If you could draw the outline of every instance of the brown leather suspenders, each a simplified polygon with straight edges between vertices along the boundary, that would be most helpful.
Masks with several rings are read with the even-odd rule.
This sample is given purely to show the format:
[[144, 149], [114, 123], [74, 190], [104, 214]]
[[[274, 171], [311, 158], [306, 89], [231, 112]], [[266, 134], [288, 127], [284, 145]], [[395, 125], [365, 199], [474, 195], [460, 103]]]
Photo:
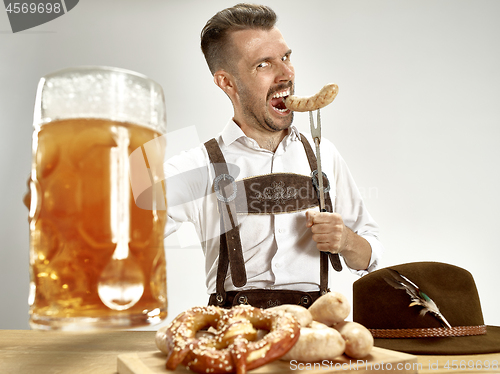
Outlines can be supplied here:
[[[231, 267], [231, 275], [233, 283], [236, 287], [241, 287], [245, 285], [247, 280], [239, 232], [239, 226], [237, 220], [237, 215], [234, 202], [237, 193], [234, 178], [230, 175], [223, 155], [215, 139], [212, 139], [205, 144], [211, 163], [214, 167], [216, 176], [214, 180], [214, 189], [217, 195], [218, 207], [220, 218], [221, 231], [220, 238], [220, 249], [216, 283], [217, 293], [217, 302], [224, 302], [226, 295], [224, 288], [224, 283], [229, 263]], [[231, 185], [232, 189], [231, 193], [228, 197], [227, 188]]]
[[[209, 158], [215, 170], [214, 189], [217, 197], [221, 228], [219, 257], [216, 282], [215, 305], [222, 305], [226, 302], [227, 294], [224, 288], [224, 284], [228, 269], [230, 265], [232, 282], [237, 287], [243, 287], [247, 281], [237, 219], [237, 184], [234, 179], [229, 173], [224, 157], [215, 139], [211, 139], [205, 143]], [[328, 257], [335, 271], [342, 271], [342, 266], [338, 255], [326, 252], [320, 252], [320, 294], [328, 293]], [[312, 173], [317, 169], [317, 163], [315, 155], [307, 139], [301, 133], [301, 140], [305, 150]], [[325, 206], [328, 212], [334, 211], [329, 193], [325, 191]], [[311, 178], [309, 183], [314, 184]]]

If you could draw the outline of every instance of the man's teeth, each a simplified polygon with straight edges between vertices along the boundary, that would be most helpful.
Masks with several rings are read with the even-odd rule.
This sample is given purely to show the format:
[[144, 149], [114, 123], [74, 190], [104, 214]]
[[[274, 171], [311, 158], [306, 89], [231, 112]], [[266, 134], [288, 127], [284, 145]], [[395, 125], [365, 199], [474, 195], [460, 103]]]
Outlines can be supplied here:
[[279, 92], [274, 95], [273, 94], [273, 98], [278, 98], [288, 96], [290, 95], [290, 89], [287, 89], [287, 90]]
[[[272, 96], [272, 99], [277, 99], [286, 97], [290, 95], [290, 88], [287, 89], [276, 93]], [[285, 107], [283, 108], [279, 108], [279, 107], [283, 106], [284, 100], [283, 103], [278, 103], [275, 107], [273, 104], [273, 108], [277, 111], [281, 113], [285, 113], [289, 110]]]

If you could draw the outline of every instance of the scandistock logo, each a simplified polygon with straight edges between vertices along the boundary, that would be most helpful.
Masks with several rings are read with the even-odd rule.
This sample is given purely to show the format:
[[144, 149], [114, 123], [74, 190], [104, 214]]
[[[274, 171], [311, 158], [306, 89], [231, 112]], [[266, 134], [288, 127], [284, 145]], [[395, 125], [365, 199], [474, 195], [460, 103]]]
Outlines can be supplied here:
[[48, 22], [65, 14], [75, 7], [78, 4], [79, 0], [38, 0], [16, 1], [4, 0], [5, 7], [13, 33], [32, 28]]
[[[129, 162], [130, 184], [134, 202], [140, 208], [146, 210], [166, 210], [168, 201], [168, 207], [173, 208], [190, 210], [192, 206], [201, 202], [208, 209], [219, 209], [213, 204], [217, 204], [219, 194], [215, 191], [208, 192], [203, 189], [191, 189], [191, 186], [204, 185], [210, 185], [214, 183], [207, 167], [193, 167], [179, 172], [171, 169], [165, 169], [165, 161], [187, 149], [199, 147], [200, 142], [195, 126], [191, 126], [173, 131], [149, 141], [129, 154]], [[227, 163], [228, 173], [226, 177], [236, 181], [241, 170], [235, 165]], [[229, 196], [236, 191], [234, 183], [218, 183], [224, 190], [224, 195]], [[246, 206], [246, 195], [243, 186], [238, 189], [241, 205]], [[205, 233], [207, 239], [212, 239], [219, 236], [221, 232], [219, 229]], [[238, 223], [242, 223], [246, 218], [248, 212], [238, 212]], [[185, 194], [181, 192], [189, 191]]]

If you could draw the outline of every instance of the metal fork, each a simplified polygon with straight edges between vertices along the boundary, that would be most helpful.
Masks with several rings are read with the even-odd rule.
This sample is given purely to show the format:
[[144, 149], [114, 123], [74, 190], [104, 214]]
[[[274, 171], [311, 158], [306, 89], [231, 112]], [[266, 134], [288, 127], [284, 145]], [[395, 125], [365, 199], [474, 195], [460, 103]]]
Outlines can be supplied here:
[[[321, 125], [320, 108], [317, 111], [317, 118], [315, 126], [312, 111], [309, 111], [310, 127], [311, 134], [315, 144], [316, 149], [317, 167], [317, 173], [316, 178], [318, 183], [318, 187], [320, 198], [320, 212], [326, 212], [325, 203], [325, 192], [323, 184], [323, 176], [321, 164], [320, 144], [321, 140]], [[342, 271], [342, 265], [338, 253], [325, 252], [328, 256], [333, 268], [337, 271]]]
[[316, 149], [317, 167], [317, 176], [318, 186], [320, 198], [320, 212], [326, 212], [325, 205], [324, 192], [323, 179], [323, 175], [321, 165], [320, 143], [321, 141], [321, 127], [320, 108], [317, 111], [317, 117], [316, 126], [313, 119], [313, 114], [311, 110], [309, 113], [310, 125], [310, 129], [312, 137], [314, 141]]

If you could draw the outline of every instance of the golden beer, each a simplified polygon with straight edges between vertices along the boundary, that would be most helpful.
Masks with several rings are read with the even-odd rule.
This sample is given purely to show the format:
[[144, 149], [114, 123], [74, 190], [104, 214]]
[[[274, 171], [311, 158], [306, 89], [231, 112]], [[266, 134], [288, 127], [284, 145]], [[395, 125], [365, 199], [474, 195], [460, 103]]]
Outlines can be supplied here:
[[[114, 327], [132, 327], [159, 322], [167, 316], [166, 265], [163, 241], [163, 233], [166, 221], [166, 201], [151, 204], [151, 209], [141, 209], [135, 202], [131, 187], [129, 157], [132, 152], [162, 135], [153, 128], [125, 122], [94, 118], [69, 118], [53, 120], [35, 128], [33, 139], [33, 158], [30, 185], [31, 194], [30, 209], [30, 323], [32, 328], [78, 330]], [[166, 197], [162, 180], [156, 187], [162, 189], [152, 198]], [[147, 167], [148, 160], [144, 152]]]

